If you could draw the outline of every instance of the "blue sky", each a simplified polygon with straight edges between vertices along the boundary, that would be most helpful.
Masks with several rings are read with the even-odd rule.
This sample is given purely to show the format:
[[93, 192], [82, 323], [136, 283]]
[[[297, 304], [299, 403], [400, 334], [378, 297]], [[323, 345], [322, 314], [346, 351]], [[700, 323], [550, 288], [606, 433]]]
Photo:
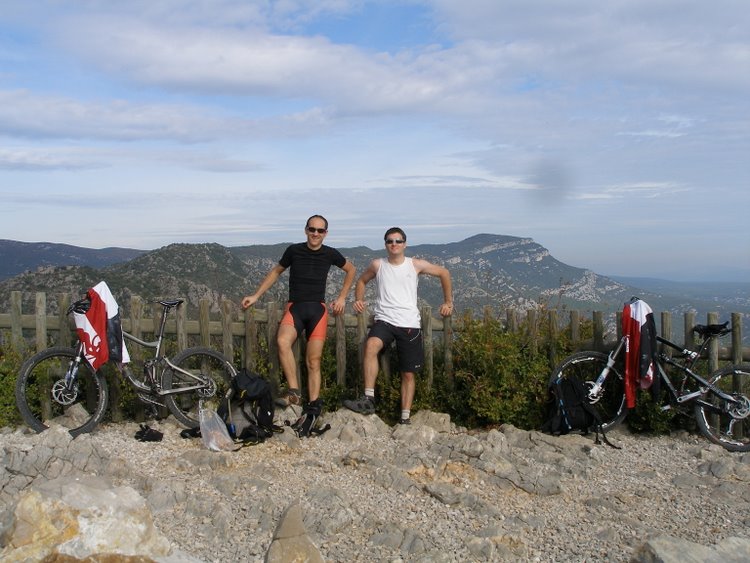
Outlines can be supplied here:
[[0, 18], [0, 239], [58, 242], [94, 248], [113, 246], [153, 249], [175, 242], [216, 242], [228, 246], [299, 241], [306, 217], [318, 212], [330, 219], [329, 245], [380, 248], [384, 229], [397, 224], [406, 230], [411, 244], [455, 242], [481, 232], [532, 238], [564, 262], [602, 274], [658, 277], [680, 280], [750, 281], [750, 12], [746, 0], [706, 2], [619, 0], [423, 0], [296, 0], [274, 1], [228, 0], [28, 0], [3, 2]]

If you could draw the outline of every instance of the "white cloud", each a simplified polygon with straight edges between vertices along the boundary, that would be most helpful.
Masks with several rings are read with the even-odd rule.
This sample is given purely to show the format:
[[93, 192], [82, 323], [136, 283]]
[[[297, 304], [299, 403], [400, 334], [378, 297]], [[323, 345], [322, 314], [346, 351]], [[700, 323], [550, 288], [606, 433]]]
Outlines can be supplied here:
[[[149, 225], [114, 244], [141, 247], [211, 238], [230, 244], [298, 239], [300, 222], [317, 209], [330, 217], [340, 243], [366, 244], [394, 222], [432, 241], [448, 242], [483, 231], [532, 237], [577, 265], [599, 269], [613, 262], [612, 249], [628, 229], [622, 209], [642, 205], [642, 237], [673, 247], [686, 241], [686, 226], [703, 232], [717, 222], [740, 233], [748, 202], [750, 119], [746, 109], [750, 75], [750, 11], [743, 0], [720, 0], [714, 3], [630, 0], [550, 2], [546, 0], [275, 0], [135, 0], [128, 2], [41, 0], [8, 5], [0, 15], [0, 137], [0, 180], [7, 194], [0, 237], [17, 238], [33, 232], [21, 216], [36, 199], [54, 205], [64, 193], [67, 206], [111, 205], [117, 193], [128, 198], [127, 219]], [[722, 242], [721, 257], [710, 240], [700, 254], [718, 265], [727, 255], [746, 256], [747, 242], [735, 235]], [[42, 221], [53, 239], [72, 243], [77, 231], [51, 215]], [[158, 202], [178, 200], [180, 225], [158, 217]], [[96, 239], [127, 236], [91, 222]]]

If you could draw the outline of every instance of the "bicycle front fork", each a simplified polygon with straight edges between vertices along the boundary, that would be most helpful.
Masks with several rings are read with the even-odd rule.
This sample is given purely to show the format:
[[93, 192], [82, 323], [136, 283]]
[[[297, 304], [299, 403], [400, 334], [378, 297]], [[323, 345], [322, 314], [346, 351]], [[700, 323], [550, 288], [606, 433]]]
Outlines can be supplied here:
[[620, 353], [626, 342], [626, 337], [623, 337], [618, 345], [608, 356], [607, 363], [589, 391], [589, 401], [594, 402], [600, 398], [599, 396], [606, 380]]

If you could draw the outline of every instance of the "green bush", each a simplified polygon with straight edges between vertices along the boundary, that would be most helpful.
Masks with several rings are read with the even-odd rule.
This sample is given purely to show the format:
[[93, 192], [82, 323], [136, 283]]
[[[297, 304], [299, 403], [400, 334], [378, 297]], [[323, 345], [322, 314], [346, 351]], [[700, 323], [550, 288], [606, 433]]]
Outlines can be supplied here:
[[455, 370], [455, 387], [452, 391], [443, 389], [444, 399], [448, 401], [448, 411], [457, 422], [471, 427], [507, 423], [526, 429], [539, 428], [543, 422], [550, 367], [546, 352], [535, 348], [529, 341], [524, 330], [511, 332], [504, 328], [500, 322], [493, 319], [481, 321], [466, 318], [457, 333], [454, 351]]
[[662, 410], [662, 405], [665, 404], [665, 398], [666, 392], [662, 392], [660, 399], [655, 399], [650, 391], [638, 390], [635, 407], [629, 411], [626, 422], [630, 430], [637, 433], [668, 434], [671, 430], [675, 428], [679, 420], [676, 416], [677, 410]]
[[20, 424], [21, 420], [15, 402], [15, 386], [16, 378], [21, 366], [23, 358], [9, 347], [0, 347], [0, 427], [10, 426], [14, 427]]

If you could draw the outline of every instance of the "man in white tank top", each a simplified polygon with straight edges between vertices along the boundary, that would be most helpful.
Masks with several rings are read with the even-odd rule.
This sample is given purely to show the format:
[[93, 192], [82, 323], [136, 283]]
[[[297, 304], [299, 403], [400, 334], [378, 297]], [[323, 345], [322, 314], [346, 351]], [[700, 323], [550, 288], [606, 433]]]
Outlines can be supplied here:
[[443, 317], [451, 315], [453, 311], [451, 276], [447, 269], [424, 260], [405, 256], [406, 236], [402, 229], [394, 227], [387, 230], [384, 237], [387, 259], [374, 259], [356, 282], [354, 309], [360, 314], [365, 311], [365, 285], [374, 278], [377, 285], [376, 299], [373, 307], [374, 323], [368, 334], [364, 355], [364, 396], [357, 400], [347, 400], [342, 404], [351, 410], [364, 414], [373, 414], [375, 410], [374, 394], [378, 368], [378, 354], [395, 340], [397, 349], [399, 369], [401, 373], [401, 424], [409, 424], [411, 408], [415, 392], [415, 374], [423, 366], [424, 354], [420, 315], [417, 297], [418, 275], [428, 275], [440, 278], [444, 298], [444, 302], [438, 310]]

